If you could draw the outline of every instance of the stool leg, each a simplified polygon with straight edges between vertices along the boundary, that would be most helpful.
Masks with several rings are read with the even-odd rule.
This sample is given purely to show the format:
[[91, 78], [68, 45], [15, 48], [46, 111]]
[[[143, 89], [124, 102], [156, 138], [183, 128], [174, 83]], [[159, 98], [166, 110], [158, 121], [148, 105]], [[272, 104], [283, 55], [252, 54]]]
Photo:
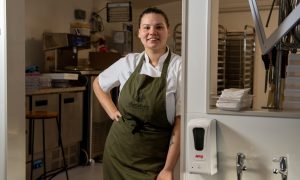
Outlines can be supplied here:
[[42, 119], [42, 124], [43, 138], [43, 159], [44, 163], [43, 166], [44, 164], [43, 169], [44, 173], [43, 171], [44, 175], [43, 173], [44, 179], [46, 179], [46, 155], [45, 148], [46, 150], [45, 145], [45, 130], [44, 119]]
[[64, 166], [66, 174], [67, 180], [69, 180], [68, 171], [68, 170], [65, 157], [63, 144], [61, 134], [61, 129], [60, 124], [58, 120], [58, 118], [56, 118], [57, 127], [58, 129], [59, 141], [59, 145], [61, 148], [63, 158]]
[[31, 139], [31, 172], [30, 179], [32, 180], [33, 178], [33, 167], [34, 167], [33, 165], [34, 161], [33, 163], [34, 155], [34, 127], [35, 129], [34, 125], [34, 121], [31, 119], [30, 119], [31, 133], [30, 131], [31, 137], [30, 141]]

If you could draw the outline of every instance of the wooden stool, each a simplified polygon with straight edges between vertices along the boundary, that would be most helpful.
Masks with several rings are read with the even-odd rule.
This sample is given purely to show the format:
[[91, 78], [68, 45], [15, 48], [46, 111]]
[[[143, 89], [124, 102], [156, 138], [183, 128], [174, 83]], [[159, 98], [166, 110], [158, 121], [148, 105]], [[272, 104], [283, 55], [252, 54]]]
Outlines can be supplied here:
[[[60, 123], [58, 119], [58, 114], [57, 112], [39, 111], [28, 111], [30, 112], [26, 112], [26, 119], [28, 119], [30, 120], [31, 132], [31, 140], [30, 138], [31, 144], [30, 143], [31, 153], [31, 180], [32, 180], [33, 176], [33, 171], [34, 147], [34, 130], [35, 120], [42, 120], [42, 124], [43, 142], [43, 167], [43, 176], [42, 174], [43, 179], [46, 179], [47, 175], [46, 168], [46, 161], [45, 142], [45, 127], [44, 123], [45, 119], [56, 119], [56, 122], [58, 130], [58, 135], [59, 137], [58, 142], [62, 152], [64, 166], [63, 169], [65, 170], [66, 174], [67, 180], [69, 179], [68, 175], [68, 171], [66, 162], [65, 157], [63, 145], [61, 136], [61, 132]], [[54, 177], [57, 173], [56, 173], [50, 178]], [[48, 175], [49, 176], [52, 174]]]

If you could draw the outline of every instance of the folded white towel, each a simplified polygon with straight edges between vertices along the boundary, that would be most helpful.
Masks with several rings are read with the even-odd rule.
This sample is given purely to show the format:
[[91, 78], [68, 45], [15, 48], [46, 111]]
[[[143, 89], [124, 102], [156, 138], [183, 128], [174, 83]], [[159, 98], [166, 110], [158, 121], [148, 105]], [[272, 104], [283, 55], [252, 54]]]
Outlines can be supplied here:
[[240, 103], [227, 103], [218, 102], [216, 103], [216, 107], [217, 107], [221, 109], [225, 109], [226, 111], [226, 109], [235, 110], [240, 110], [241, 108]]
[[239, 94], [244, 94], [249, 92], [250, 90], [250, 88], [241, 89], [237, 88], [228, 88], [230, 89], [225, 89], [221, 92], [224, 93]]
[[216, 107], [220, 108], [218, 109], [229, 110], [235, 110], [237, 111], [243, 109], [250, 108], [251, 104], [251, 101], [247, 101], [249, 102], [238, 103], [230, 102], [218, 102], [216, 103]]
[[251, 101], [252, 99], [252, 95], [246, 94], [242, 97], [237, 97], [239, 98], [233, 97], [228, 98], [230, 97], [224, 97], [220, 96], [218, 100], [218, 101], [231, 102], [238, 102], [247, 101]]
[[229, 88], [231, 89], [224, 89], [222, 92], [222, 93], [216, 103], [216, 107], [217, 107], [224, 110], [239, 110], [243, 109], [248, 108], [251, 106], [252, 102], [252, 95], [250, 95], [248, 94], [250, 90], [249, 88], [243, 89]]
[[231, 88], [229, 89], [224, 89], [222, 92], [220, 97], [229, 98], [241, 98], [245, 95], [249, 93], [250, 89], [249, 88], [243, 89]]

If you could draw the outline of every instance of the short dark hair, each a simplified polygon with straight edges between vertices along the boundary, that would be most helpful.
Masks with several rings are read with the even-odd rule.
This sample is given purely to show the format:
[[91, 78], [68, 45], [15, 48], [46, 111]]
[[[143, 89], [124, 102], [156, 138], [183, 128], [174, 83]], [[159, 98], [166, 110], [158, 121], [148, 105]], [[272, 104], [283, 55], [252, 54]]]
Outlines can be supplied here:
[[163, 16], [165, 20], [167, 27], [169, 27], [169, 21], [167, 15], [160, 9], [156, 7], [148, 7], [150, 8], [146, 8], [141, 14], [139, 18], [139, 28], [141, 24], [141, 20], [144, 15], [152, 13], [157, 14], [159, 14]]

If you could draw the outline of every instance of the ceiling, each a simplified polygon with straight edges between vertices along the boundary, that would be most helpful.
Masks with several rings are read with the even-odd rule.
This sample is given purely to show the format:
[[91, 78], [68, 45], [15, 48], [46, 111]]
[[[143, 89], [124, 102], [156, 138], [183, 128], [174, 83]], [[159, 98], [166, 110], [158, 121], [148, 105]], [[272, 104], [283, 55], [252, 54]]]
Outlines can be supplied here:
[[[218, 1], [220, 2], [219, 6], [220, 8], [220, 12], [233, 11], [248, 11], [250, 10], [249, 1], [247, 0], [222, 0]], [[272, 1], [274, 0], [256, 0], [258, 8], [261, 9], [270, 9], [271, 4], [272, 6]]]
[[182, 1], [180, 0], [111, 0], [111, 2], [126, 2], [130, 1], [132, 5], [133, 8], [142, 8], [151, 6], [155, 6], [164, 4], [173, 2]]

